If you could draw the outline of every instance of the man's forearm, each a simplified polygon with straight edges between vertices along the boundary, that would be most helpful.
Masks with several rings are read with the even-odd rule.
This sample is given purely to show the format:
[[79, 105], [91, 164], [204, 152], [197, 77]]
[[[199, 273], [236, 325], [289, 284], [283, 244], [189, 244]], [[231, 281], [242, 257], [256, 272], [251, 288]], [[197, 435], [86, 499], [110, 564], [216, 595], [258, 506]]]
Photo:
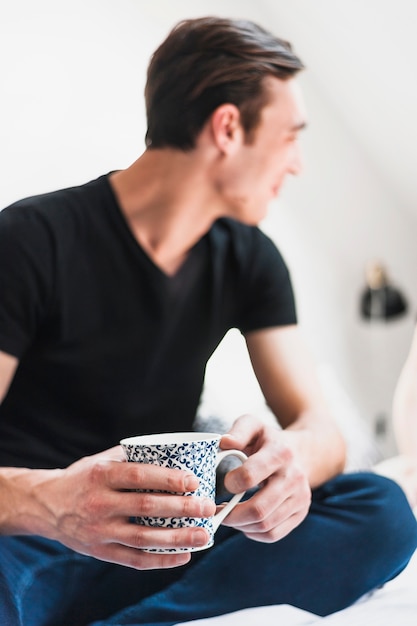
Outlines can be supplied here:
[[346, 459], [346, 443], [336, 424], [329, 419], [319, 419], [306, 412], [299, 417], [296, 421], [283, 430], [289, 445], [307, 473], [311, 487], [315, 488], [344, 470]]
[[44, 485], [49, 481], [57, 477], [61, 470], [35, 470], [24, 468], [2, 467], [0, 471], [0, 534], [9, 535], [37, 534], [47, 536], [52, 536], [53, 517], [49, 508], [40, 494]]

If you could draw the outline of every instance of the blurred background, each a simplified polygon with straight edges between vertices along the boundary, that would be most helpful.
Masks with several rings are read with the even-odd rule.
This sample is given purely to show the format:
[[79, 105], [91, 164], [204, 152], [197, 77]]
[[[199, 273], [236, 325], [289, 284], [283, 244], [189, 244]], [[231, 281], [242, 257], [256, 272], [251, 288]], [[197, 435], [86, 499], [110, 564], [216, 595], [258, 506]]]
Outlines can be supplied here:
[[[128, 166], [144, 150], [145, 118], [143, 96], [146, 68], [150, 55], [174, 24], [183, 18], [209, 15], [249, 18], [291, 42], [308, 69], [300, 76], [309, 113], [309, 124], [301, 139], [304, 156], [304, 171], [298, 179], [288, 181], [280, 198], [271, 205], [269, 216], [262, 225], [284, 254], [293, 278], [301, 327], [317, 361], [320, 375], [331, 400], [337, 399], [336, 412], [345, 412], [347, 421], [358, 419], [365, 424], [383, 457], [395, 452], [390, 422], [392, 395], [398, 375], [407, 353], [417, 314], [417, 188], [414, 169], [417, 158], [417, 83], [415, 79], [417, 4], [411, 0], [352, 0], [343, 3], [330, 0], [174, 0], [0, 0], [0, 207], [23, 197], [85, 182], [108, 171]], [[244, 353], [241, 336], [232, 330], [207, 367], [208, 411], [231, 417], [248, 410], [260, 410], [259, 391]], [[381, 285], [369, 285], [369, 268], [374, 264], [382, 265], [391, 290], [399, 294], [402, 305], [387, 318], [378, 299]]]

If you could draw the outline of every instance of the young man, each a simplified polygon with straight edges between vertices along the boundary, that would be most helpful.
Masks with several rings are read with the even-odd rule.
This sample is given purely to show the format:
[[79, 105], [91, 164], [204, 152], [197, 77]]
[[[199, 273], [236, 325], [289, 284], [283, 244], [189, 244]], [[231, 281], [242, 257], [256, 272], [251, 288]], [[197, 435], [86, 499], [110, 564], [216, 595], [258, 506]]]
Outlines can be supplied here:
[[[0, 214], [0, 374], [2, 404], [0, 408], [0, 560], [1, 624], [149, 624], [167, 625], [262, 604], [289, 603], [323, 615], [344, 607], [397, 574], [406, 565], [417, 543], [416, 523], [402, 491], [390, 480], [369, 474], [340, 475], [344, 465], [344, 444], [320, 393], [312, 365], [297, 328], [290, 276], [277, 249], [257, 227], [287, 176], [301, 170], [297, 137], [307, 120], [295, 74], [303, 67], [289, 45], [250, 22], [205, 18], [179, 23], [151, 59], [146, 90], [148, 122], [147, 149], [133, 165], [82, 186], [20, 201]], [[252, 495], [233, 510], [216, 536], [216, 547], [193, 555], [144, 553], [145, 547], [203, 546], [208, 540], [204, 530], [148, 528], [129, 523], [133, 516], [211, 516], [215, 506], [198, 498], [180, 495], [196, 488], [196, 479], [183, 472], [122, 462], [119, 438], [140, 433], [191, 429], [201, 393], [206, 362], [226, 332], [232, 326], [242, 330], [259, 383], [282, 429], [268, 426], [254, 416], [241, 416], [222, 440], [222, 447], [244, 449], [249, 460], [226, 476], [226, 485], [232, 493], [250, 489]], [[165, 489], [179, 495], [136, 493], [136, 489]]]

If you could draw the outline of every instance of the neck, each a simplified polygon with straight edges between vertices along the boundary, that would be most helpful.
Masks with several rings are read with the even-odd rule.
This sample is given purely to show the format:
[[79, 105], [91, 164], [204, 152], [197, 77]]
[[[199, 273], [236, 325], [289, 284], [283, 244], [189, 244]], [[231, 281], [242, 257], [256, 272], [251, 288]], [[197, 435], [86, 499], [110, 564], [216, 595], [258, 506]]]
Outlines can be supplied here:
[[207, 180], [207, 168], [197, 154], [168, 149], [146, 151], [139, 159], [126, 169], [110, 175], [110, 181], [121, 210], [137, 241], [155, 263], [164, 271], [169, 274], [175, 273], [184, 261], [189, 251], [195, 244], [210, 228], [212, 224], [222, 213], [216, 201], [215, 195]]

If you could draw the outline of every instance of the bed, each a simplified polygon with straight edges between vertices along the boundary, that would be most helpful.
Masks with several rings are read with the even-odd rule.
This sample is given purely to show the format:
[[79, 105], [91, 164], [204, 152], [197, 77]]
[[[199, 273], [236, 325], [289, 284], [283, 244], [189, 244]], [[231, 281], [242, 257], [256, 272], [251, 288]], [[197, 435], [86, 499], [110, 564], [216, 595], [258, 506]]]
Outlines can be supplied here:
[[352, 606], [341, 611], [325, 617], [319, 617], [313, 614], [287, 605], [271, 606], [248, 609], [216, 617], [178, 624], [177, 626], [252, 626], [256, 624], [260, 626], [353, 626], [393, 626], [416, 626], [417, 622], [417, 551], [406, 568], [400, 575], [380, 589], [362, 598]]

